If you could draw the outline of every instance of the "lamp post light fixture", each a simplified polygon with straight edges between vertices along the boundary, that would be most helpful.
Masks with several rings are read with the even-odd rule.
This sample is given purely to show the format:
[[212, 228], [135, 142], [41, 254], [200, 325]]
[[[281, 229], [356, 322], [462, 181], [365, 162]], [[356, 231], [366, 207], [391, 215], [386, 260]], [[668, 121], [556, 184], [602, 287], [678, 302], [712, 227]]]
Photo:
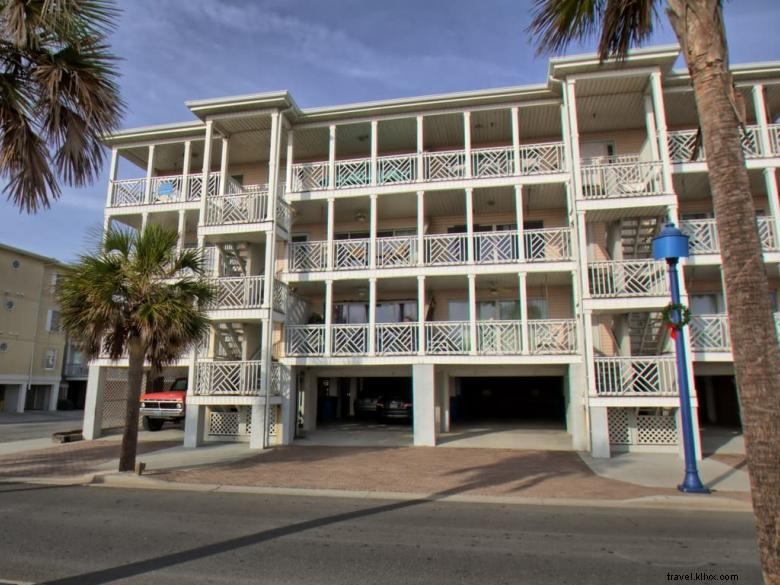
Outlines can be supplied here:
[[[680, 491], [688, 493], [711, 493], [702, 483], [699, 476], [694, 445], [693, 426], [684, 337], [680, 332], [675, 336], [676, 364], [680, 403], [680, 415], [684, 453], [685, 475], [683, 482], [677, 487]], [[681, 324], [683, 318], [680, 307], [679, 281], [677, 267], [679, 258], [687, 258], [689, 254], [689, 239], [670, 221], [652, 241], [652, 250], [654, 259], [667, 261], [672, 302], [671, 318], [675, 324]]]

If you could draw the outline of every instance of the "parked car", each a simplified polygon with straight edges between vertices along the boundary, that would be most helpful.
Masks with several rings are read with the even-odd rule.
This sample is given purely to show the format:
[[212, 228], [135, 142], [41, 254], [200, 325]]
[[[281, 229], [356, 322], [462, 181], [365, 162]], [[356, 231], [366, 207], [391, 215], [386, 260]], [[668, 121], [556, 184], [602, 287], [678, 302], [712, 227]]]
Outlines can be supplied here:
[[413, 412], [413, 408], [411, 392], [399, 390], [385, 393], [377, 399], [376, 408], [377, 415], [381, 419], [389, 419], [396, 420], [411, 421]]
[[188, 381], [187, 377], [175, 378], [168, 391], [149, 392], [142, 394], [140, 398], [140, 413], [142, 417], [142, 424], [144, 429], [150, 431], [160, 431], [166, 421], [181, 422], [185, 415], [185, 403]]
[[358, 417], [363, 417], [376, 416], [377, 412], [377, 403], [380, 397], [375, 393], [361, 393], [355, 401], [355, 415]]

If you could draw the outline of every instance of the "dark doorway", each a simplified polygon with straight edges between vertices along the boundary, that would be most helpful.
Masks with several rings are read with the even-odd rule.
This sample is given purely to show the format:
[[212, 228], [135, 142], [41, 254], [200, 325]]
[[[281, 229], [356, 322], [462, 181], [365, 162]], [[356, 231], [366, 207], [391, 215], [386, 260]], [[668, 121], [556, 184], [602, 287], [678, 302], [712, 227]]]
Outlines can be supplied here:
[[66, 398], [75, 410], [82, 410], [85, 408], [86, 390], [87, 381], [81, 380], [79, 381], [69, 381]]
[[503, 377], [467, 378], [460, 378], [460, 395], [455, 399], [452, 410], [454, 422], [474, 420], [528, 421], [553, 422], [565, 424], [565, 402], [563, 388], [563, 379], [559, 377]]
[[702, 426], [716, 427], [741, 428], [741, 420], [740, 409], [735, 380], [733, 376], [695, 376], [695, 381], [699, 403], [699, 421]]

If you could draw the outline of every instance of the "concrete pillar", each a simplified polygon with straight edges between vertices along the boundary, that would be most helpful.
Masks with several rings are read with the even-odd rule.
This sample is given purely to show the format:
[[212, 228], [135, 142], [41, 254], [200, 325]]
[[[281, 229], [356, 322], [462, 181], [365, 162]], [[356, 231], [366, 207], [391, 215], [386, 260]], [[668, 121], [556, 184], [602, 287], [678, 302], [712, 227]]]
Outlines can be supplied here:
[[435, 408], [434, 389], [435, 385], [434, 368], [433, 364], [414, 364], [412, 368], [413, 386], [413, 412], [414, 446], [435, 446], [436, 441], [435, 424]]
[[186, 448], [194, 448], [203, 444], [205, 433], [205, 424], [206, 406], [189, 404], [186, 408], [185, 415], [184, 438], [183, 446]]
[[296, 377], [293, 370], [288, 377], [288, 384], [281, 386], [281, 396], [282, 400], [281, 409], [282, 428], [281, 445], [291, 445], [294, 440], [297, 421], [297, 402], [296, 398], [297, 394], [295, 390]]
[[17, 385], [6, 385], [5, 394], [5, 401], [4, 412], [9, 413], [20, 413], [24, 412], [24, 408], [26, 397], [26, 384], [19, 384]]
[[586, 451], [588, 447], [587, 414], [585, 399], [587, 392], [587, 387], [585, 371], [586, 367], [583, 363], [569, 365], [568, 374], [564, 379], [564, 391], [567, 398], [567, 410], [566, 414], [567, 424], [567, 430], [571, 437], [573, 449], [580, 451]]
[[50, 385], [47, 408], [48, 411], [56, 411], [59, 397], [59, 383]]
[[451, 394], [450, 390], [451, 386], [451, 378], [446, 372], [442, 376], [441, 394], [440, 403], [440, 408], [439, 433], [445, 433], [450, 431], [451, 424], [450, 399]]
[[[252, 427], [250, 437], [250, 449], [263, 449], [265, 446], [266, 424], [266, 417], [265, 415], [266, 403], [256, 402], [251, 405], [252, 411]], [[268, 407], [272, 407], [270, 404]]]
[[92, 440], [100, 437], [102, 429], [103, 407], [104, 390], [106, 374], [106, 368], [95, 366], [91, 366], [89, 370], [86, 393], [82, 435], [87, 440]]
[[304, 394], [303, 405], [303, 429], [308, 432], [316, 430], [317, 410], [317, 378], [311, 370], [305, 372], [303, 390]]
[[595, 406], [590, 406], [591, 439], [591, 456], [598, 458], [607, 458], [611, 457], [608, 425], [608, 420], [607, 407]]

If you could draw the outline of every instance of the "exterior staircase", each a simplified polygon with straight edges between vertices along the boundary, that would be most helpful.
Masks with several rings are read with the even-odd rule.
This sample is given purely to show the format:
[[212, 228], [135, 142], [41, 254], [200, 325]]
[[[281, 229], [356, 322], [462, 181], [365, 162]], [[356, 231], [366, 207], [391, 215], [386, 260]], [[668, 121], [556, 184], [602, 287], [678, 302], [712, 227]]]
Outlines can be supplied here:
[[644, 356], [649, 355], [658, 355], [661, 353], [668, 334], [667, 330], [663, 325], [662, 316], [660, 312], [638, 312], [629, 314], [628, 319], [632, 355]]
[[221, 270], [222, 276], [245, 276], [247, 273], [246, 266], [249, 253], [249, 244], [246, 242], [230, 242], [218, 244], [221, 254]]
[[621, 220], [621, 230], [620, 232], [624, 259], [636, 259], [652, 257], [652, 239], [658, 232], [661, 225], [661, 218], [655, 217], [635, 217]]
[[216, 341], [215, 356], [217, 359], [230, 360], [240, 360], [242, 356], [242, 349], [244, 341], [244, 331], [242, 323], [219, 322], [213, 324], [216, 328]]

